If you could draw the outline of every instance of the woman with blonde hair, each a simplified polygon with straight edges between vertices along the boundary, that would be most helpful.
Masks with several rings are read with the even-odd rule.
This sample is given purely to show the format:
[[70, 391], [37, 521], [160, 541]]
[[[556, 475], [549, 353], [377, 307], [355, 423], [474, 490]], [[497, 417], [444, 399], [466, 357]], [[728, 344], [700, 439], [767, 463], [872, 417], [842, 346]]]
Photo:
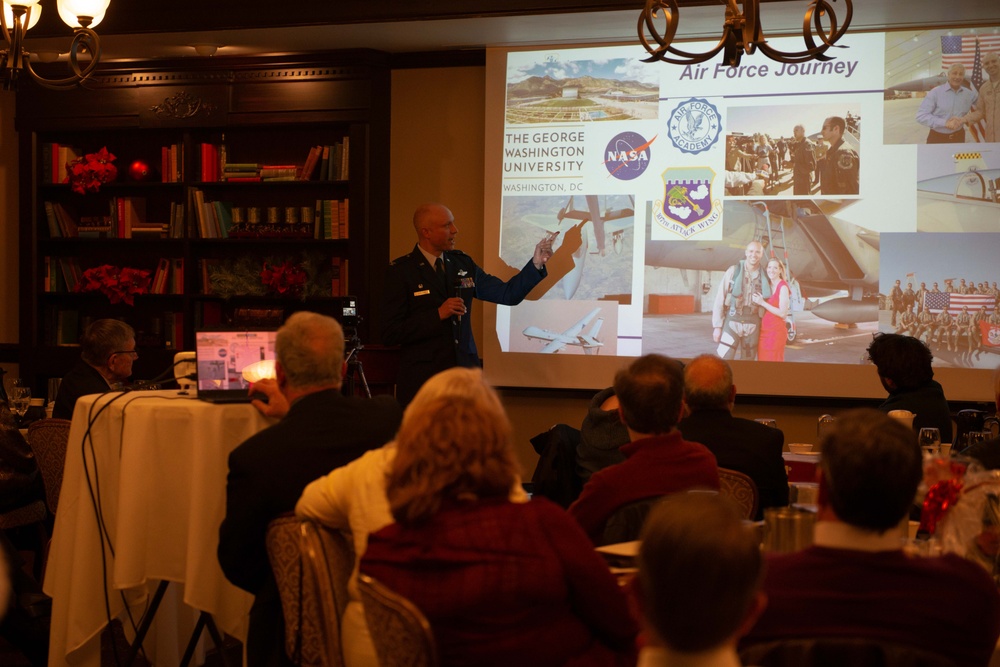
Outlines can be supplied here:
[[784, 352], [787, 336], [785, 321], [790, 307], [790, 292], [784, 264], [778, 258], [772, 258], [767, 263], [766, 272], [772, 288], [772, 296], [765, 300], [761, 294], [754, 294], [751, 300], [765, 310], [761, 323], [761, 330], [758, 345], [758, 361], [784, 361]]
[[482, 380], [481, 371], [455, 368], [440, 374], [428, 383], [459, 379], [467, 382], [465, 393], [416, 402], [407, 409], [396, 442], [396, 454], [386, 477], [386, 496], [395, 522], [370, 536], [360, 569], [414, 602], [426, 614], [435, 633], [442, 665], [634, 665], [636, 628], [621, 591], [580, 527], [561, 508], [543, 499], [520, 504], [510, 500], [511, 486], [519, 481], [511, 442], [511, 425], [494, 391]]

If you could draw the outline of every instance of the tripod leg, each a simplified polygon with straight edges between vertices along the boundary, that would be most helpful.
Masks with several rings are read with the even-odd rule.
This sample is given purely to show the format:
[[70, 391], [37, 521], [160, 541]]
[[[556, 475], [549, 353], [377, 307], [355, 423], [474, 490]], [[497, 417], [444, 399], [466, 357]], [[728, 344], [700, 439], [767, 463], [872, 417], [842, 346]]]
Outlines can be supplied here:
[[371, 398], [372, 396], [371, 392], [364, 373], [362, 362], [358, 359], [357, 364], [357, 372], [361, 382], [364, 393], [367, 398]]

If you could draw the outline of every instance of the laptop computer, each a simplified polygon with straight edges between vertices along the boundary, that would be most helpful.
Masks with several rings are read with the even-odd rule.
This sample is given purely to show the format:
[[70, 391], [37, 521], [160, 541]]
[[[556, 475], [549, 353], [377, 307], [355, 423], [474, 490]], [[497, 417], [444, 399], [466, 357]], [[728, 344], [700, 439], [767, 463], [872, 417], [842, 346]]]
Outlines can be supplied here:
[[231, 329], [204, 329], [195, 332], [195, 348], [198, 382], [198, 399], [213, 403], [238, 403], [251, 401], [248, 392], [250, 382], [244, 379], [243, 371], [247, 366], [262, 361], [275, 359], [275, 341], [277, 332], [273, 330]]

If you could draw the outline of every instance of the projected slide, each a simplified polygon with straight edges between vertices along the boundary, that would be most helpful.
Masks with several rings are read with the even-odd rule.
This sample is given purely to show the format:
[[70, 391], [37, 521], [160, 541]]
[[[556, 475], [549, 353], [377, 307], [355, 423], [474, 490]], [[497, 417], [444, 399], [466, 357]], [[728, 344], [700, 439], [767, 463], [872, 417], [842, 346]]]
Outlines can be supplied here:
[[[712, 352], [733, 360], [754, 383], [775, 372], [780, 379], [756, 391], [800, 393], [803, 375], [814, 381], [845, 370], [849, 378], [873, 375], [863, 366], [866, 348], [876, 332], [905, 332], [927, 341], [944, 375], [1000, 366], [1000, 107], [1000, 42], [1000, 27], [849, 35], [831, 61], [784, 65], [754, 54], [732, 69], [717, 61], [688, 66], [644, 62], [641, 46], [558, 48], [490, 53], [488, 70], [487, 183], [492, 183], [486, 209], [486, 268], [521, 267], [540, 238], [554, 240], [548, 276], [519, 307], [496, 307], [495, 334], [483, 353], [487, 374], [497, 385], [603, 387], [628, 358], [655, 351], [683, 359]], [[800, 38], [772, 39], [778, 49], [796, 50]], [[786, 370], [801, 369], [786, 385]]]

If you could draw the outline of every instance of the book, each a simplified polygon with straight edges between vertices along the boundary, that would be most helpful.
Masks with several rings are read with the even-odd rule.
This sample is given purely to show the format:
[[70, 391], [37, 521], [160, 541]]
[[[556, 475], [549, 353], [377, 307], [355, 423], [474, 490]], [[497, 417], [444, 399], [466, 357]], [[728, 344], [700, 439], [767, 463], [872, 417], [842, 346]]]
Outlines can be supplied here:
[[164, 258], [159, 258], [149, 290], [150, 294], [165, 294], [167, 280], [170, 268], [170, 263], [168, 259]]
[[56, 214], [53, 202], [45, 200], [43, 205], [49, 232], [49, 238], [59, 238], [63, 236]]
[[311, 180], [321, 156], [322, 149], [322, 145], [319, 145], [311, 147], [299, 177], [300, 180]]
[[172, 269], [170, 279], [170, 293], [177, 294], [184, 294], [184, 258], [175, 258], [172, 260]]
[[325, 181], [330, 179], [328, 178], [329, 174], [329, 166], [331, 150], [332, 146], [328, 145], [323, 145], [319, 165], [317, 180]]

